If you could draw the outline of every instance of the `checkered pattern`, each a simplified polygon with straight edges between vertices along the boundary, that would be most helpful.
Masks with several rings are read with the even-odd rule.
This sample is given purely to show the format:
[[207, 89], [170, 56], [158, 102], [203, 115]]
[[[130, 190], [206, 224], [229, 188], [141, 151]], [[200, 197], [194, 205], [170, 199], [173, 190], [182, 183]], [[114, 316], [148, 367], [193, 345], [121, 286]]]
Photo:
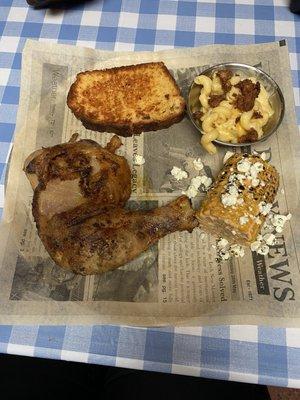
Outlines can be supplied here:
[[69, 360], [115, 366], [205, 377], [274, 385], [299, 387], [300, 377], [299, 365], [300, 361], [299, 329], [276, 329], [252, 326], [227, 326], [200, 328], [171, 328], [150, 329], [116, 326], [2, 326], [0, 328], [0, 352], [14, 354]]
[[[260, 43], [286, 38], [289, 46], [297, 114], [300, 122], [300, 102], [299, 97], [300, 75], [300, 17], [289, 13], [286, 0], [189, 0], [184, 1], [170, 0], [111, 0], [87, 2], [69, 10], [34, 10], [28, 7], [25, 0], [0, 0], [0, 205], [1, 211], [3, 206], [3, 191], [7, 160], [13, 138], [19, 97], [21, 54], [26, 38], [113, 50], [155, 50], [217, 43], [234, 44]], [[2, 326], [0, 328], [0, 352], [112, 365], [133, 368], [285, 386], [300, 387], [300, 329], [277, 329], [249, 326], [227, 326], [203, 328], [147, 329], [112, 326]]]

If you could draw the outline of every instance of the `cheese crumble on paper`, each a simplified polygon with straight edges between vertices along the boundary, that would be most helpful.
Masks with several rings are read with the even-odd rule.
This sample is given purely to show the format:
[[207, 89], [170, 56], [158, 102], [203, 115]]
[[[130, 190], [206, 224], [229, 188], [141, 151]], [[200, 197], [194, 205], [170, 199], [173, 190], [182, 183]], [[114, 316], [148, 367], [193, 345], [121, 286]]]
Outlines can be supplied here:
[[173, 167], [171, 171], [171, 175], [178, 181], [184, 179], [186, 179], [188, 176], [187, 172], [178, 167], [174, 166]]
[[133, 164], [139, 166], [143, 165], [145, 162], [145, 160], [143, 156], [136, 154], [133, 157]]

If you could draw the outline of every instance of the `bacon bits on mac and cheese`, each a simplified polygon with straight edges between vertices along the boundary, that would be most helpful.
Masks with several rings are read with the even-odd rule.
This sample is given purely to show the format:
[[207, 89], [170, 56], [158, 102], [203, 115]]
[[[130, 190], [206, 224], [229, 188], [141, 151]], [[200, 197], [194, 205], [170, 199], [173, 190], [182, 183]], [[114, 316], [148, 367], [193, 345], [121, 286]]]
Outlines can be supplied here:
[[211, 77], [204, 75], [197, 76], [194, 80], [196, 84], [201, 86], [199, 99], [201, 106], [200, 111], [194, 114], [194, 118], [201, 122], [203, 134], [201, 139], [201, 143], [206, 150], [211, 154], [215, 154], [217, 150], [215, 146], [212, 142], [217, 139], [224, 142], [238, 143], [251, 142], [255, 141], [261, 138], [263, 134], [263, 128], [267, 123], [274, 112], [269, 102], [269, 96], [264, 86], [254, 77], [244, 77], [227, 69], [223, 69], [214, 73]]

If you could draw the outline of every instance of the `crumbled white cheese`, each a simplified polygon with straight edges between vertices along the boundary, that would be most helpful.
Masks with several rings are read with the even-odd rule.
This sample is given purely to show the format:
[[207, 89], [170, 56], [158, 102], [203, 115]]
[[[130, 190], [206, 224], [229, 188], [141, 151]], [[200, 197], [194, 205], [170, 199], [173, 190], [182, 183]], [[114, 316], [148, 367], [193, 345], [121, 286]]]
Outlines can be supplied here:
[[230, 254], [229, 251], [224, 250], [220, 250], [219, 254], [218, 255], [220, 260], [225, 261], [229, 259], [230, 258]]
[[261, 245], [261, 242], [257, 240], [257, 241], [252, 242], [250, 246], [252, 252], [253, 251], [258, 251]]
[[228, 193], [222, 194], [221, 196], [221, 200], [222, 204], [226, 207], [229, 206], [234, 206], [237, 204], [243, 204], [244, 200], [241, 198], [239, 198], [239, 193], [238, 188], [234, 182], [235, 181], [231, 181], [231, 182], [227, 187]]
[[275, 214], [272, 216], [270, 221], [277, 233], [281, 233], [286, 222], [291, 219], [291, 213], [290, 213], [286, 215]]
[[263, 169], [263, 164], [259, 162], [255, 162], [257, 163], [252, 164], [250, 168], [250, 174], [249, 178], [251, 179], [251, 184], [253, 187], [257, 187], [259, 185], [260, 181], [257, 177], [259, 172], [261, 172]]
[[260, 157], [261, 159], [265, 161], [267, 160], [267, 156], [265, 152], [262, 152], [261, 154], [254, 150], [253, 153], [255, 155], [261, 156]]
[[235, 174], [230, 174], [228, 178], [229, 183], [234, 183], [236, 179], [237, 175]]
[[143, 156], [136, 154], [133, 157], [133, 164], [139, 166], [143, 165], [145, 162], [145, 160]]
[[[185, 193], [183, 194], [187, 194], [190, 198], [196, 196], [199, 189], [202, 184], [206, 190], [211, 184], [213, 180], [205, 175], [201, 175], [203, 176], [198, 176], [191, 179], [191, 182], [189, 187]], [[191, 197], [189, 195], [190, 193]]]
[[241, 217], [240, 216], [240, 220], [239, 218], [240, 225], [244, 225], [247, 224], [248, 220], [249, 222], [249, 217], [245, 215]]
[[260, 186], [265, 187], [266, 185], [264, 181], [261, 181], [260, 184]]
[[265, 216], [270, 213], [272, 206], [272, 204], [271, 203], [267, 203], [263, 201], [259, 203], [259, 210], [261, 214]]
[[275, 235], [271, 233], [268, 233], [263, 236], [263, 240], [264, 240], [266, 244], [270, 246], [275, 244], [276, 239]]
[[251, 165], [251, 164], [247, 159], [244, 159], [240, 160], [237, 164], [237, 169], [239, 172], [243, 172], [244, 173], [249, 172]]
[[254, 216], [253, 219], [254, 220], [256, 224], [261, 225], [262, 222], [258, 216]]
[[263, 152], [262, 154], [261, 152], [260, 158], [261, 156], [262, 160], [266, 161], [267, 160], [267, 156], [265, 152]]
[[235, 245], [230, 246], [230, 253], [236, 257], [243, 257], [245, 253], [244, 248], [241, 246], [237, 244], [233, 244]]
[[258, 254], [263, 255], [267, 255], [269, 252], [269, 246], [265, 244], [262, 244], [257, 251]]
[[238, 188], [234, 185], [230, 185], [228, 188], [228, 190], [229, 194], [234, 196], [238, 196]]
[[171, 171], [171, 174], [175, 179], [179, 181], [180, 180], [187, 178], [188, 176], [187, 172], [178, 167], [174, 166], [173, 167]]
[[213, 248], [216, 248], [217, 252], [217, 260], [222, 261], [226, 261], [227, 259], [228, 261], [231, 256], [239, 257], [243, 257], [244, 255], [244, 249], [240, 246], [235, 244], [230, 246], [228, 240], [223, 238], [221, 238], [217, 241], [217, 245]]
[[260, 180], [256, 178], [252, 179], [251, 183], [252, 187], [256, 187], [260, 184]]
[[191, 186], [193, 186], [198, 190], [200, 186], [202, 183], [203, 179], [202, 178], [204, 177], [200, 176], [198, 176], [191, 179], [190, 187]]
[[201, 171], [204, 167], [203, 162], [202, 164], [201, 158], [197, 158], [199, 159], [194, 159], [193, 162], [194, 169], [197, 171]]
[[217, 242], [215, 247], [217, 254], [217, 260], [220, 261], [224, 261], [228, 260], [231, 256], [238, 257], [243, 257], [245, 253], [243, 247], [237, 244], [230, 245], [227, 239], [223, 238], [220, 238]]
[[260, 234], [257, 235], [257, 240], [261, 242], [262, 242], [263, 238], [264, 237]]
[[200, 182], [204, 185], [205, 189], [208, 189], [211, 185], [212, 184], [212, 180], [211, 178], [204, 175], [203, 177], [202, 175], [202, 182]]
[[239, 183], [243, 184], [245, 179], [246, 179], [245, 175], [241, 174], [238, 174], [237, 173], [236, 178], [239, 182]]
[[264, 168], [262, 163], [260, 162], [255, 162], [252, 166], [252, 168], [256, 170], [258, 172], [259, 172], [263, 171], [263, 167]]
[[258, 172], [254, 166], [255, 165], [251, 165], [249, 173], [250, 173], [250, 178], [253, 179], [257, 178]]
[[225, 154], [224, 158], [223, 159], [223, 163], [225, 164], [229, 158], [233, 155], [234, 155], [234, 153], [230, 151], [227, 151]]
[[182, 191], [182, 195], [183, 194], [187, 196], [191, 199], [197, 196], [198, 192], [198, 189], [194, 186], [190, 185], [186, 191]]
[[263, 228], [263, 232], [268, 232], [263, 234], [264, 235], [259, 234], [255, 242], [251, 243], [251, 251], [255, 251], [259, 254], [264, 255], [268, 255], [270, 248], [269, 246], [273, 246], [276, 242], [276, 237], [273, 232], [275, 227], [276, 233], [282, 233], [284, 224], [292, 217], [290, 213], [286, 215], [275, 214], [273, 215], [268, 215]]
[[291, 219], [291, 215], [290, 213], [287, 215], [274, 214], [272, 218], [273, 225], [278, 226], [283, 226], [286, 221]]
[[237, 196], [227, 193], [223, 194], [222, 193], [221, 199], [222, 203], [225, 207], [230, 206], [232, 206], [236, 204], [237, 202]]
[[285, 220], [286, 219], [284, 215], [277, 214], [272, 217], [272, 222], [274, 226], [282, 226], [284, 224]]
[[217, 242], [217, 247], [221, 249], [223, 249], [227, 246], [229, 242], [224, 238], [220, 238]]
[[236, 231], [234, 230], [232, 230], [232, 234], [235, 235], [236, 235]]
[[[200, 175], [191, 179], [190, 184], [187, 190], [186, 191], [182, 191], [182, 193], [186, 195], [190, 198], [192, 198], [196, 196], [201, 185], [203, 185], [204, 189], [205, 190], [206, 190], [210, 187], [212, 183], [212, 179], [209, 177], [205, 175]], [[184, 178], [188, 177], [186, 172], [181, 170], [181, 171], [186, 173], [186, 177], [185, 175]], [[172, 167], [174, 168], [172, 169], [176, 168], [178, 167]], [[177, 175], [177, 170], [175, 172]]]

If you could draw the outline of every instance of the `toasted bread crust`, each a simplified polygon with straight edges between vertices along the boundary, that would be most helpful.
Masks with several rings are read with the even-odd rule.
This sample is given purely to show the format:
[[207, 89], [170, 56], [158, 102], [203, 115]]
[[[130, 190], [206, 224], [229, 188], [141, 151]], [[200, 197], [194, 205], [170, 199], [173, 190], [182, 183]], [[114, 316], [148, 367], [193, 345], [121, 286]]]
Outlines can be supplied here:
[[114, 133], [120, 136], [125, 137], [129, 137], [133, 135], [138, 135], [143, 132], [156, 131], [162, 129], [166, 129], [174, 124], [179, 122], [184, 118], [185, 112], [177, 116], [171, 117], [164, 121], [154, 121], [142, 124], [128, 125], [123, 125], [117, 126], [102, 124], [95, 124], [81, 118], [82, 125], [87, 129], [100, 132], [107, 132]]
[[75, 116], [80, 120], [87, 129], [102, 132], [112, 132], [125, 137], [131, 136], [142, 132], [151, 131], [167, 128], [173, 124], [181, 121], [185, 114], [185, 102], [173, 77], [162, 62], [119, 67], [103, 70], [86, 71], [78, 74], [75, 81], [71, 86], [67, 98], [67, 104]]

